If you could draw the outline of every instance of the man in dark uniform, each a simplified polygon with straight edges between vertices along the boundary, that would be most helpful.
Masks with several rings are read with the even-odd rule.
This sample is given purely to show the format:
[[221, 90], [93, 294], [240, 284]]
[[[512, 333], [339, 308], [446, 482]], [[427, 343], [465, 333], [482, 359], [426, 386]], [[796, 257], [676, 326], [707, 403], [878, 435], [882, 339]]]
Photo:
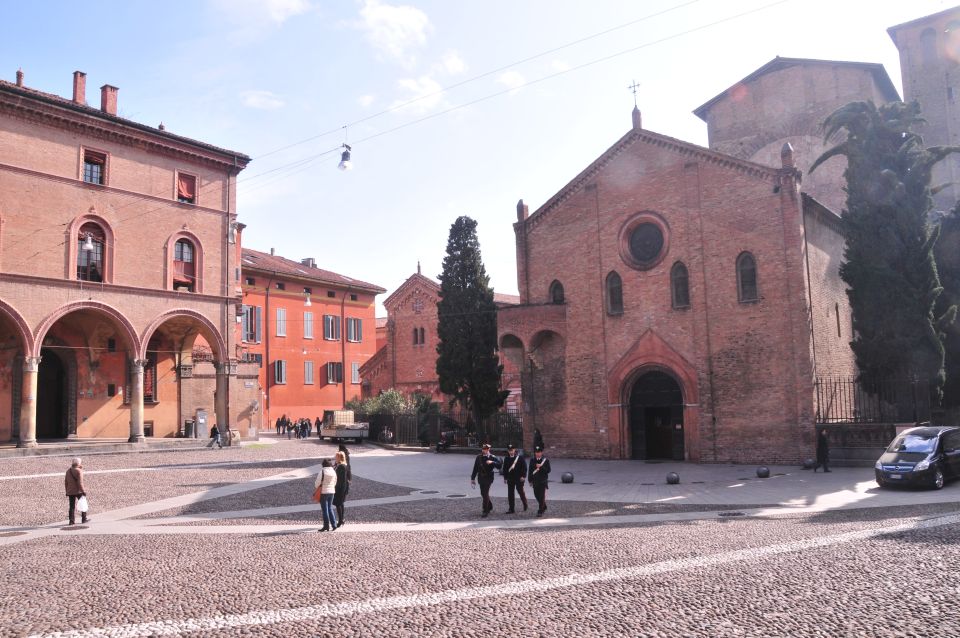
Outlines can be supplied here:
[[533, 487], [534, 493], [539, 506], [537, 516], [542, 517], [543, 513], [547, 510], [546, 499], [546, 493], [548, 486], [548, 478], [550, 471], [550, 462], [544, 455], [541, 447], [535, 447], [534, 457], [529, 464], [529, 470], [528, 479]]
[[519, 495], [525, 512], [528, 508], [528, 504], [524, 489], [524, 483], [526, 479], [527, 469], [527, 464], [522, 454], [517, 451], [514, 445], [510, 444], [508, 447], [508, 455], [504, 457], [501, 472], [508, 487], [508, 498], [509, 508], [507, 512], [509, 514], [515, 513], [515, 490]]
[[502, 466], [500, 459], [490, 453], [490, 444], [486, 443], [482, 447], [482, 453], [476, 457], [471, 476], [471, 483], [474, 487], [479, 480], [483, 506], [482, 517], [487, 517], [489, 513], [493, 508], [492, 502], [489, 495], [490, 488], [494, 480], [494, 472]]

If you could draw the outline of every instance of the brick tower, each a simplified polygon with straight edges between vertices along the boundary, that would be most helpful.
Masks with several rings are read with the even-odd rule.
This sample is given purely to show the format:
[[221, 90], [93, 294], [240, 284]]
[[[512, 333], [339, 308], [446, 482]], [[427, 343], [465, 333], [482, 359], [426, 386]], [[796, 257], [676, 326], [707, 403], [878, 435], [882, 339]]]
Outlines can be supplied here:
[[[921, 105], [926, 124], [918, 130], [927, 146], [960, 144], [960, 48], [960, 6], [889, 28], [888, 32], [899, 51], [905, 101], [918, 100]], [[933, 185], [951, 184], [935, 196], [934, 210], [949, 211], [960, 198], [960, 156], [954, 154], [938, 164], [933, 173]]]

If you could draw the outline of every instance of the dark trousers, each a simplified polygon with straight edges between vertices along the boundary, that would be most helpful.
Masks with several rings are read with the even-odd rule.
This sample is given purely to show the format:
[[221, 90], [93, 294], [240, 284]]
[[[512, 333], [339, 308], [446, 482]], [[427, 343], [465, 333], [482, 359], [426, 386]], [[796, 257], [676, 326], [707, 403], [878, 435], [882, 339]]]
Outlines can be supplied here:
[[[68, 496], [69, 501], [69, 505], [68, 516], [70, 525], [75, 523], [76, 503], [80, 496], [72, 495]], [[81, 522], [86, 522], [87, 516], [87, 512], [81, 512]]]
[[533, 487], [534, 494], [538, 504], [538, 511], [542, 512], [547, 509], [546, 500], [547, 484], [545, 483], [538, 484], [534, 482]]
[[489, 512], [493, 510], [493, 505], [489, 494], [492, 483], [492, 479], [488, 480], [478, 479], [478, 481], [480, 488], [483, 505], [483, 512]]
[[507, 480], [508, 492], [508, 499], [509, 511], [514, 511], [515, 507], [515, 492], [520, 495], [520, 499], [525, 509], [527, 509], [528, 503], [524, 488], [524, 481], [513, 481]]

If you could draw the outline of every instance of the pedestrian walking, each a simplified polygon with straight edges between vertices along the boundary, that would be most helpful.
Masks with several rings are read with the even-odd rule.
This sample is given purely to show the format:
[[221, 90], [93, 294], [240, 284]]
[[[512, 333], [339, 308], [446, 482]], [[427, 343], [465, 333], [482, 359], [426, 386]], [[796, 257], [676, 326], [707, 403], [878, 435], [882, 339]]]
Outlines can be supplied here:
[[[75, 515], [78, 499], [87, 497], [83, 480], [83, 475], [82, 460], [79, 458], [74, 458], [71, 463], [71, 467], [66, 471], [65, 478], [65, 492], [68, 499], [68, 513], [69, 525], [75, 525]], [[81, 523], [89, 523], [87, 511], [81, 510]]]
[[284, 424], [284, 417], [278, 417], [276, 423], [276, 433], [277, 435], [281, 435]]
[[344, 523], [344, 504], [348, 493], [352, 475], [346, 455], [343, 451], [338, 451], [335, 456], [335, 464], [334, 468], [336, 473], [337, 479], [333, 501], [336, 512], [336, 527], [341, 527]]
[[535, 447], [534, 456], [529, 465], [529, 470], [528, 479], [533, 488], [535, 497], [538, 503], [538, 509], [537, 516], [541, 518], [543, 514], [547, 509], [546, 498], [546, 494], [548, 487], [548, 479], [551, 468], [549, 460], [544, 456], [542, 447]]
[[832, 471], [828, 468], [829, 458], [829, 448], [828, 433], [827, 429], [822, 429], [818, 434], [817, 438], [816, 453], [816, 463], [814, 469], [814, 473], [822, 465], [825, 473]]
[[222, 449], [222, 444], [221, 435], [217, 425], [212, 425], [210, 432], [210, 438], [211, 440], [207, 447], [212, 448], [215, 443], [219, 449]]
[[494, 472], [502, 467], [502, 462], [495, 456], [491, 454], [491, 447], [489, 443], [484, 443], [482, 447], [482, 453], [476, 456], [471, 476], [471, 485], [475, 487], [479, 481], [482, 499], [482, 517], [487, 517], [494, 507], [490, 498], [490, 488], [494, 479]]
[[[344, 453], [346, 461], [349, 467], [350, 461], [350, 452], [344, 443], [341, 442], [338, 447], [338, 451]], [[352, 477], [349, 478], [352, 480]]]
[[332, 504], [336, 489], [337, 475], [333, 467], [333, 461], [329, 459], [325, 459], [322, 463], [322, 469], [315, 481], [315, 487], [320, 489], [321, 498], [320, 501], [323, 520], [323, 527], [318, 531], [322, 532], [335, 530], [337, 526], [337, 521]]
[[318, 438], [322, 439], [322, 435], [321, 431], [322, 427], [322, 422], [319, 416], [317, 416], [314, 425]]
[[538, 428], [534, 430], [533, 443], [534, 449], [539, 448], [543, 451], [545, 449], [544, 440], [542, 434]]
[[520, 497], [525, 512], [528, 508], [528, 503], [524, 488], [527, 471], [527, 464], [523, 454], [517, 451], [514, 445], [510, 444], [507, 450], [507, 455], [503, 460], [501, 473], [508, 488], [508, 509], [507, 514], [515, 514], [515, 491]]

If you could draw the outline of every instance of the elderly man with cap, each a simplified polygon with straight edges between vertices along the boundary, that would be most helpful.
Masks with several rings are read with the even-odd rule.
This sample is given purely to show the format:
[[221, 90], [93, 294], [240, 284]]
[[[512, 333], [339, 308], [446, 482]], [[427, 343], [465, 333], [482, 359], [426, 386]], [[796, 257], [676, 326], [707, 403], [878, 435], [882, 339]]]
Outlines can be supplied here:
[[528, 503], [524, 488], [524, 483], [526, 479], [527, 465], [522, 453], [518, 452], [513, 444], [509, 444], [507, 451], [507, 455], [503, 460], [503, 464], [501, 472], [508, 487], [508, 500], [509, 508], [506, 514], [511, 514], [515, 513], [515, 496], [514, 492], [518, 493], [522, 502], [524, 511], [528, 510]]
[[482, 452], [476, 457], [471, 476], [471, 483], [474, 487], [479, 481], [483, 505], [482, 517], [487, 517], [489, 513], [494, 508], [489, 494], [491, 486], [494, 480], [495, 471], [501, 468], [502, 464], [499, 458], [491, 454], [491, 447], [489, 443], [484, 443], [482, 447]]
[[539, 505], [537, 515], [540, 518], [547, 509], [546, 500], [546, 492], [548, 488], [548, 478], [550, 471], [550, 461], [544, 456], [542, 447], [535, 447], [534, 457], [530, 462], [528, 479], [533, 487], [534, 493]]

